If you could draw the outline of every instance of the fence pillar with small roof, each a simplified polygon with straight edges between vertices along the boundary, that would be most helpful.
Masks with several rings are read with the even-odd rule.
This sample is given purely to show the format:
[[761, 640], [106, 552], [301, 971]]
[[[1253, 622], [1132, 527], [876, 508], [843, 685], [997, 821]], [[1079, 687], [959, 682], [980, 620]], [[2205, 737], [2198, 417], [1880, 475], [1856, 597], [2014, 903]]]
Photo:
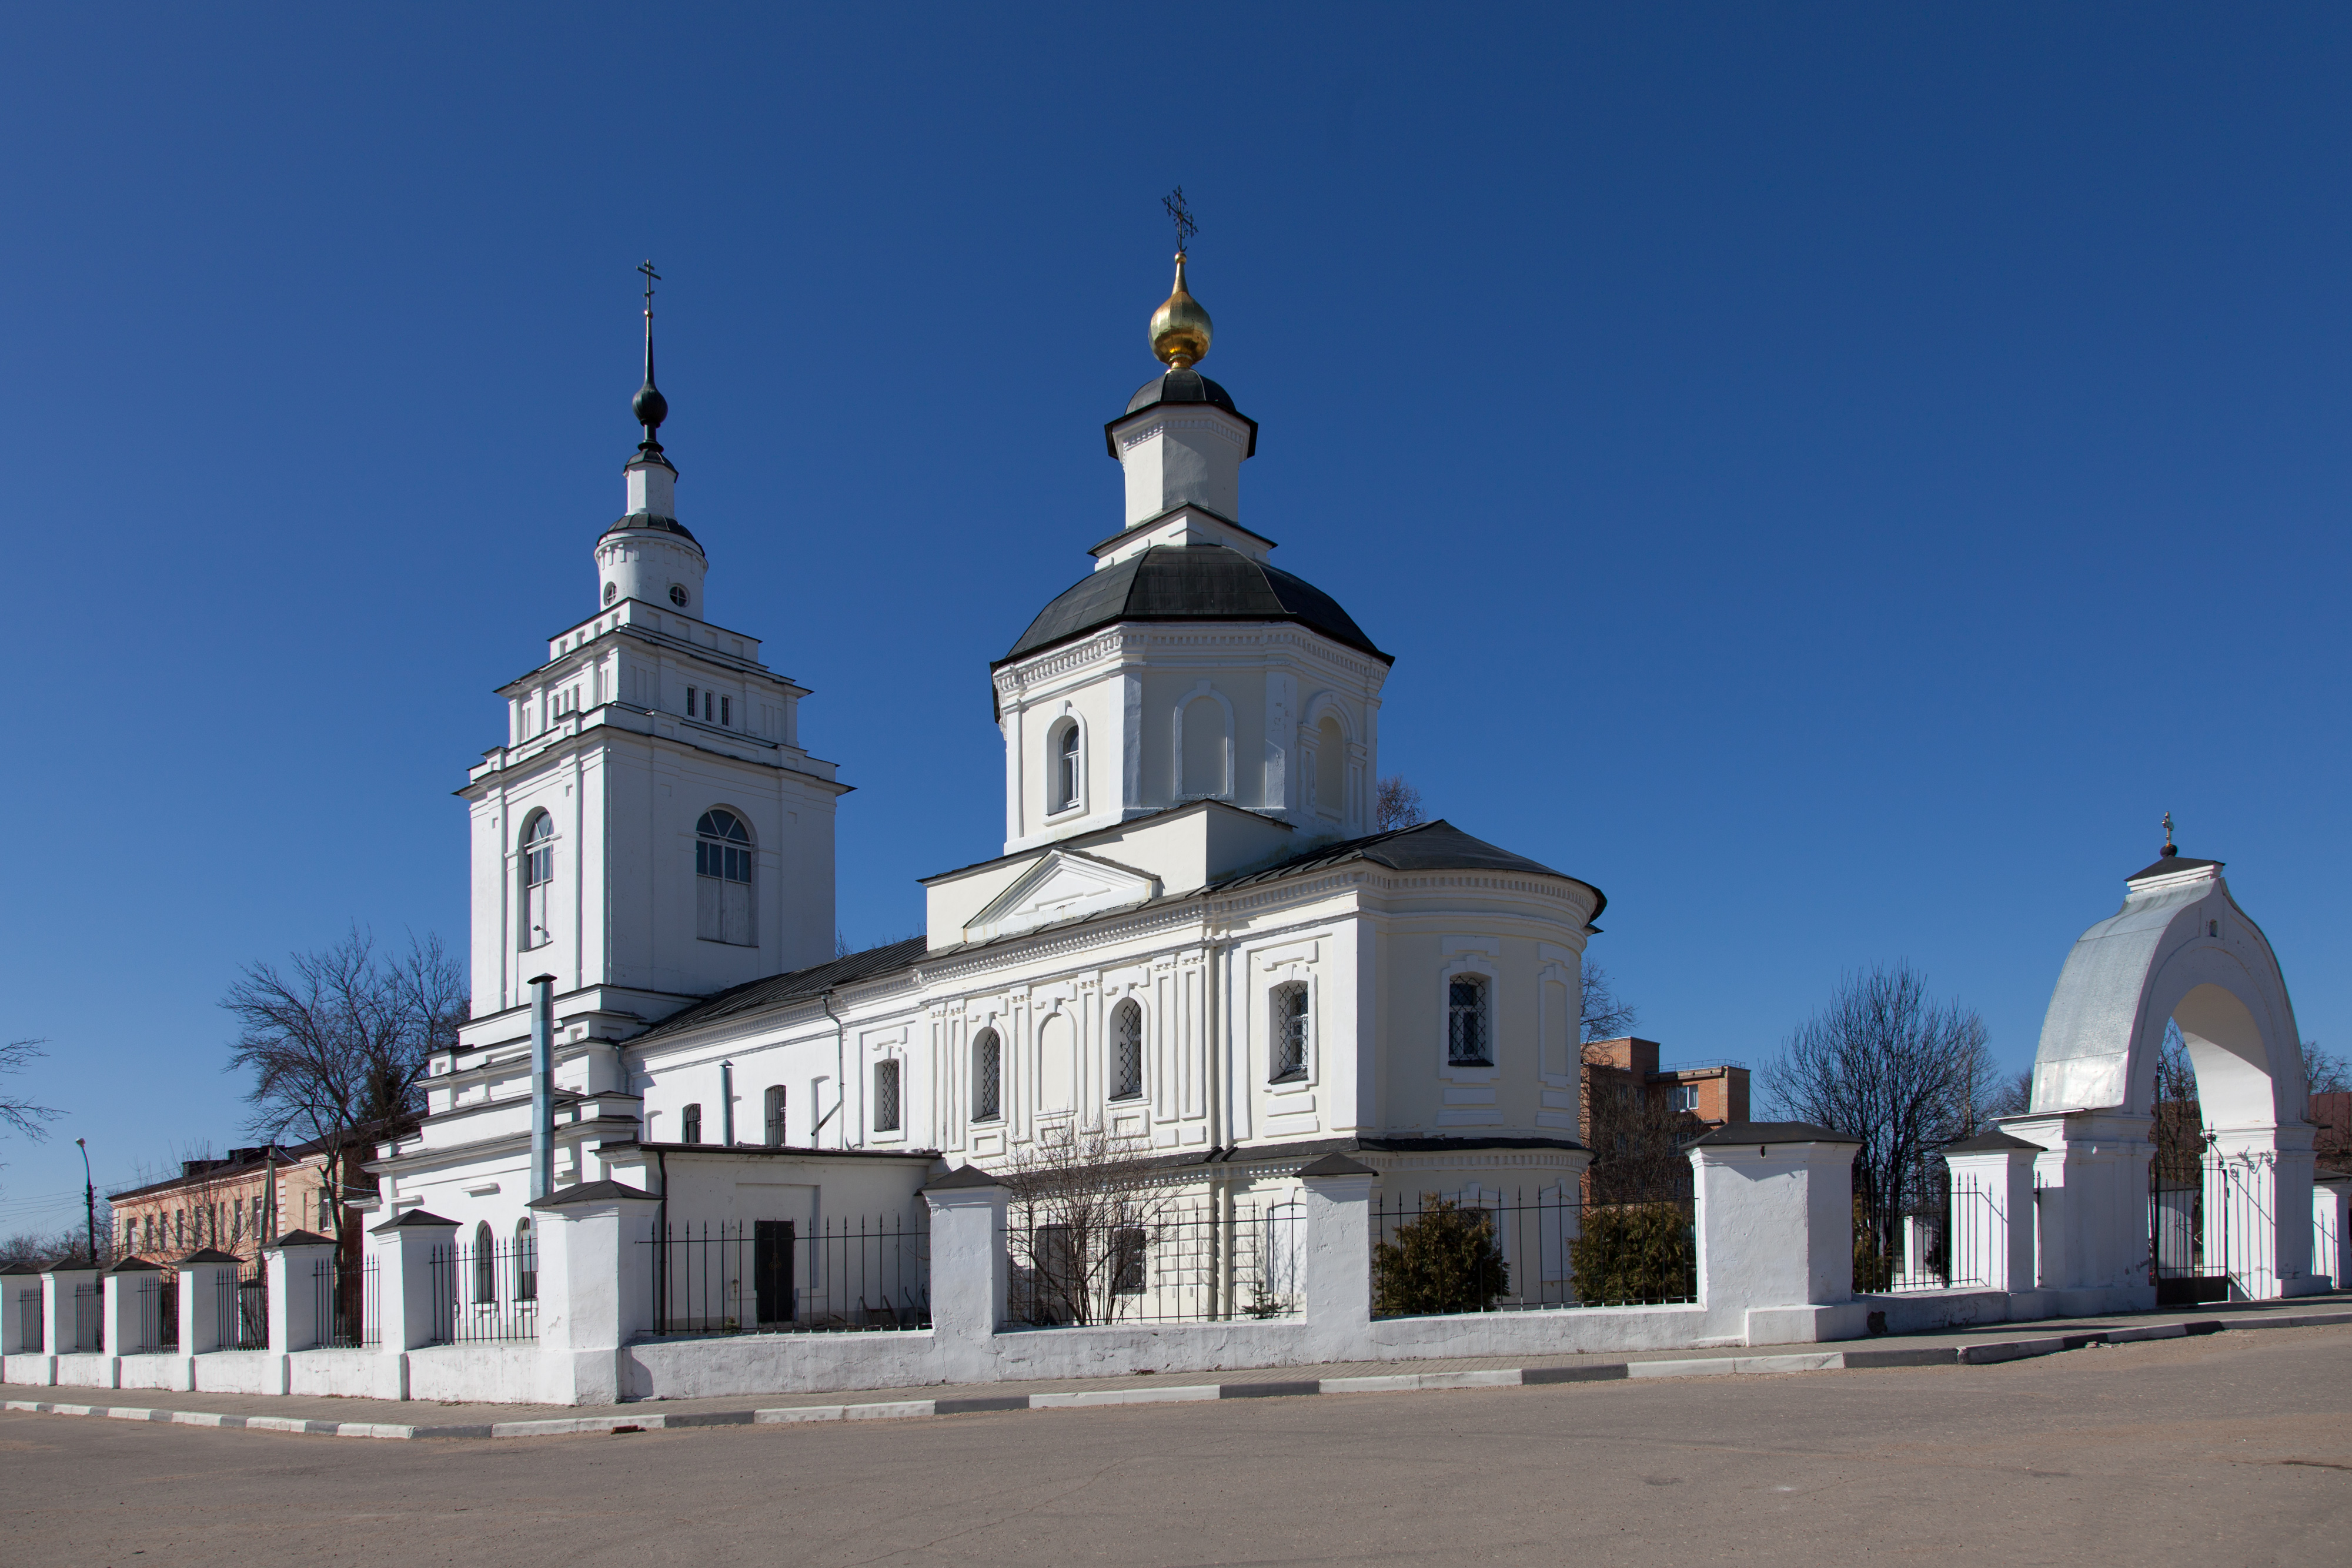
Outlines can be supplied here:
[[316, 1289], [320, 1272], [333, 1270], [338, 1247], [331, 1238], [299, 1230], [287, 1232], [264, 1249], [268, 1306], [268, 1344], [272, 1351], [281, 1354], [313, 1349], [330, 1342], [332, 1327], [332, 1294]]
[[1865, 1309], [1853, 1299], [1853, 1163], [1859, 1140], [1807, 1123], [1731, 1123], [1699, 1138], [1688, 1149], [1695, 1175], [1698, 1292], [1709, 1335], [1748, 1343], [1809, 1343], [1852, 1336], [1861, 1329]]
[[437, 1249], [445, 1253], [453, 1247], [457, 1223], [416, 1207], [368, 1230], [369, 1256], [377, 1263], [382, 1322], [378, 1348], [385, 1369], [377, 1392], [379, 1398], [407, 1398], [407, 1352], [434, 1343], [437, 1323], [446, 1313], [436, 1298], [434, 1256]]
[[157, 1297], [162, 1286], [162, 1267], [155, 1263], [131, 1256], [112, 1266], [104, 1276], [105, 1342], [115, 1356], [156, 1353], [166, 1349], [161, 1332], [162, 1314], [157, 1309]]
[[2036, 1287], [2033, 1169], [2041, 1146], [1996, 1130], [1946, 1146], [1942, 1152], [1951, 1176], [1951, 1191], [1948, 1275], [1952, 1287], [2007, 1291], [2031, 1291]]
[[[16, 1263], [0, 1266], [0, 1356], [37, 1356], [45, 1353], [42, 1270], [33, 1264]], [[28, 1381], [26, 1377], [16, 1376], [12, 1367], [10, 1381]]]
[[1305, 1190], [1305, 1317], [1318, 1360], [1340, 1361], [1362, 1358], [1370, 1343], [1371, 1261], [1370, 1205], [1377, 1172], [1336, 1152], [1314, 1161], [1299, 1172]]
[[83, 1263], [59, 1262], [42, 1272], [44, 1343], [49, 1356], [98, 1353], [101, 1344], [100, 1276], [99, 1270]]
[[2314, 1179], [2314, 1205], [2313, 1275], [2328, 1279], [2338, 1291], [2352, 1287], [2352, 1279], [2347, 1279], [2347, 1270], [2352, 1270], [2352, 1176], [2323, 1175]]
[[1003, 1239], [1008, 1215], [1010, 1191], [984, 1171], [967, 1166], [920, 1189], [931, 1213], [930, 1306], [932, 1331], [940, 1353], [942, 1375], [948, 1382], [982, 1381], [1000, 1375], [992, 1338], [1002, 1328], [1011, 1279], [1009, 1254]]
[[241, 1261], [231, 1254], [207, 1248], [188, 1257], [178, 1264], [179, 1315], [182, 1354], [199, 1354], [239, 1347], [235, 1290]]
[[541, 1397], [552, 1403], [612, 1403], [623, 1397], [620, 1348], [652, 1326], [652, 1260], [644, 1241], [659, 1207], [656, 1196], [615, 1181], [602, 1180], [566, 1187], [530, 1202], [530, 1285], [536, 1301]]

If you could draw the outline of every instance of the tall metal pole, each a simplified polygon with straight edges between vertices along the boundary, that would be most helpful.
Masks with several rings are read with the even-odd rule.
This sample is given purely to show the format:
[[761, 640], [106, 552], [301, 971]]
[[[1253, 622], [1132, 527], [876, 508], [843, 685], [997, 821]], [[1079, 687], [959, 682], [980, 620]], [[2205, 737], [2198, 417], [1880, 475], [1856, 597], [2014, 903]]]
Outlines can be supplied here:
[[530, 1194], [533, 1200], [549, 1197], [553, 1192], [552, 988], [555, 976], [544, 974], [531, 978], [531, 1080], [532, 1109]]
[[91, 1176], [85, 1139], [78, 1137], [76, 1143], [84, 1158], [86, 1180], [86, 1210], [89, 1255], [91, 1266], [99, 1267], [100, 1260], [96, 1240], [94, 1182]]

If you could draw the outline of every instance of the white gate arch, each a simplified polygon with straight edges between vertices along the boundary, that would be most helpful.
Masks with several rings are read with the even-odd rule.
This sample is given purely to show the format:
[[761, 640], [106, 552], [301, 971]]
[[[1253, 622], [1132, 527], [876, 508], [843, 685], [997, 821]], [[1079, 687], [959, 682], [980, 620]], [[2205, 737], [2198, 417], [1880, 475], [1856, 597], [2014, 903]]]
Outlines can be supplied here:
[[2189, 1049], [2209, 1135], [2206, 1256], [2228, 1271], [2234, 1297], [2263, 1299], [2326, 1291], [2334, 1281], [2312, 1277], [2313, 1155], [2298, 1034], [2285, 984], [2268, 938], [2231, 896], [2220, 862], [2180, 856], [2168, 841], [2159, 861], [2128, 878], [2122, 909], [2086, 930], [2071, 949], [2047, 1011], [2034, 1064], [2030, 1113], [2002, 1121], [2005, 1131], [2042, 1147], [2034, 1161], [2040, 1286], [2060, 1292], [2059, 1310], [2069, 1313], [2154, 1305], [2148, 1186], [2157, 1062], [2168, 1022], [2178, 1023]]

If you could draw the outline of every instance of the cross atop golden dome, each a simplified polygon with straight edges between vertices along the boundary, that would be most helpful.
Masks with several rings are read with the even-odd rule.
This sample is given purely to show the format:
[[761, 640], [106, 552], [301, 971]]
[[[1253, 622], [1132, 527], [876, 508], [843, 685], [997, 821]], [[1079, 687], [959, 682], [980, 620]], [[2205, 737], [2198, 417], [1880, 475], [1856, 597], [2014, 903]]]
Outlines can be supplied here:
[[1156, 309], [1150, 323], [1150, 339], [1154, 355], [1175, 371], [1185, 370], [1205, 357], [1211, 344], [1212, 326], [1208, 313], [1189, 292], [1186, 284], [1186, 262], [1190, 238], [1198, 230], [1179, 185], [1162, 202], [1175, 225], [1178, 243], [1174, 285], [1171, 297]]

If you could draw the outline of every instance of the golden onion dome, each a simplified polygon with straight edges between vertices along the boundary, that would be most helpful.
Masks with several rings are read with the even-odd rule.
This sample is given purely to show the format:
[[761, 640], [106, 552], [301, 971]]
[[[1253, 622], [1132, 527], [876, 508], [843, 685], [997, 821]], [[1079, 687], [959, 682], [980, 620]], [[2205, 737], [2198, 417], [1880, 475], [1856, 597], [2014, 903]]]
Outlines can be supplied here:
[[1209, 314], [1186, 288], [1186, 256], [1181, 251], [1177, 254], [1173, 292], [1151, 316], [1149, 335], [1154, 355], [1173, 370], [1185, 370], [1205, 357], [1211, 345], [1212, 325]]

